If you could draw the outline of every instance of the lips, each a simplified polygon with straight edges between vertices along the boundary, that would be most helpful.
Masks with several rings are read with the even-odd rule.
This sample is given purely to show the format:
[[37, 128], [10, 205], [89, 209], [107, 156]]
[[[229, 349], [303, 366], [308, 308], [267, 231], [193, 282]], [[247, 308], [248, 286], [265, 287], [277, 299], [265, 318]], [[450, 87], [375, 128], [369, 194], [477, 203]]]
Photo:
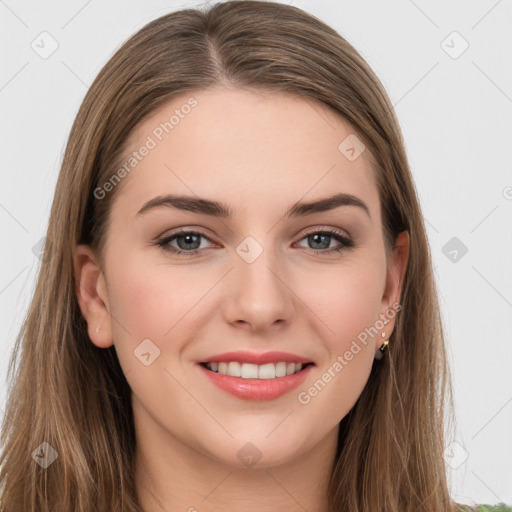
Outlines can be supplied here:
[[301, 385], [308, 376], [314, 367], [313, 365], [307, 366], [297, 373], [284, 377], [265, 380], [263, 379], [246, 379], [219, 374], [211, 371], [200, 365], [197, 365], [200, 370], [209, 381], [223, 391], [241, 400], [266, 401], [274, 400], [291, 391]]
[[[302, 384], [314, 367], [314, 363], [304, 357], [289, 353], [281, 352], [254, 353], [248, 352], [230, 352], [217, 355], [198, 362], [198, 366], [207, 379], [222, 390], [240, 399], [260, 401], [276, 399]], [[283, 362], [290, 369], [294, 367], [295, 372], [283, 374]], [[268, 373], [271, 366], [277, 370], [273, 376]], [[224, 372], [229, 368], [228, 374], [219, 373], [219, 366]], [[263, 368], [264, 372], [258, 374]]]
[[281, 362], [292, 363], [301, 363], [304, 365], [309, 363], [313, 363], [311, 360], [292, 353], [273, 351], [271, 352], [259, 353], [244, 351], [237, 351], [235, 352], [229, 352], [216, 355], [198, 362], [206, 363], [213, 362], [230, 362], [249, 363], [259, 365], [271, 363], [275, 364]]

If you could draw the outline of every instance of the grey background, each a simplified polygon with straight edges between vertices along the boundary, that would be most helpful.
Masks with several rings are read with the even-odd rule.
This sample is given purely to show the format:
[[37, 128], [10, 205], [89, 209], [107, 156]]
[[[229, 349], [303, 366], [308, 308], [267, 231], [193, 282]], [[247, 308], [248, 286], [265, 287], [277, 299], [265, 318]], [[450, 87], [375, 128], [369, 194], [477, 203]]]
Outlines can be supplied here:
[[[330, 24], [352, 43], [378, 74], [395, 105], [427, 225], [444, 318], [455, 391], [457, 435], [446, 453], [453, 497], [464, 503], [512, 503], [512, 386], [510, 368], [512, 357], [512, 149], [512, 60], [512, 3], [506, 0], [461, 2], [425, 1], [288, 1]], [[89, 84], [123, 41], [151, 20], [173, 10], [202, 4], [198, 2], [146, 1], [75, 1], [49, 2], [0, 0], [0, 103], [1, 177], [0, 197], [1, 253], [0, 296], [0, 415], [5, 403], [5, 382], [8, 359], [31, 296], [40, 262], [32, 250], [45, 234], [54, 188], [71, 124]], [[43, 59], [36, 51], [51, 50], [51, 38], [59, 44], [55, 52]], [[44, 30], [52, 36], [39, 36]]]

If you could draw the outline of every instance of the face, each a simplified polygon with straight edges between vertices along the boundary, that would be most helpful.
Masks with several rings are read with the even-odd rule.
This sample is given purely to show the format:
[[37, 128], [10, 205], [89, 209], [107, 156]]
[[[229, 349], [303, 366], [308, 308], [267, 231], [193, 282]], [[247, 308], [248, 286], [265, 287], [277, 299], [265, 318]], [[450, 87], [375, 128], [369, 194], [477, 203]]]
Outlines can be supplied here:
[[[399, 285], [405, 269], [404, 251], [394, 251], [391, 261], [386, 259], [378, 190], [367, 152], [355, 145], [352, 127], [324, 106], [298, 97], [273, 92], [216, 89], [177, 97], [139, 125], [130, 137], [125, 159], [134, 158], [115, 192], [102, 269], [86, 246], [76, 248], [76, 267], [84, 292], [78, 299], [88, 322], [91, 341], [102, 348], [113, 344], [130, 387], [136, 423], [166, 438], [229, 465], [241, 468], [247, 456], [260, 457], [259, 467], [271, 467], [301, 456], [326, 439], [334, 439], [340, 420], [350, 411], [366, 385], [377, 348], [391, 335], [395, 320], [393, 305], [399, 302]], [[335, 202], [305, 206], [341, 194]], [[165, 196], [184, 196], [180, 201]]]

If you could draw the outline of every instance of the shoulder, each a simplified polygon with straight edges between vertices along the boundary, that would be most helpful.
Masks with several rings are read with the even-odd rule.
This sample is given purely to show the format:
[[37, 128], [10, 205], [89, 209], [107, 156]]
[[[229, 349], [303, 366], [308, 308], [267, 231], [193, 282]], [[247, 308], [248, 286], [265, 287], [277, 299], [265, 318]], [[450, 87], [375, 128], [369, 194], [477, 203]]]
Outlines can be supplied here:
[[512, 512], [512, 507], [510, 506], [505, 505], [504, 503], [501, 503], [497, 505], [479, 505], [477, 510], [479, 511], [477, 512]]
[[484, 504], [476, 505], [468, 505], [457, 503], [458, 507], [460, 507], [459, 512], [512, 512], [512, 507], [503, 503], [500, 503], [496, 505], [490, 505]]

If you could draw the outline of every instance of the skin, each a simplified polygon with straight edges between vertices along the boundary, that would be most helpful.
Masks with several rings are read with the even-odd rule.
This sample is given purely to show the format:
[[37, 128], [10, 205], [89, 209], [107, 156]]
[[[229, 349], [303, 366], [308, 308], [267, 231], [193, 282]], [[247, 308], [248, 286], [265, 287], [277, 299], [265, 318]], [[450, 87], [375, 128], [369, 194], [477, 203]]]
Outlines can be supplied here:
[[[351, 410], [367, 382], [377, 349], [393, 332], [395, 315], [352, 359], [307, 405], [299, 402], [296, 395], [312, 386], [362, 332], [398, 303], [410, 245], [407, 232], [400, 234], [391, 259], [386, 260], [378, 191], [366, 151], [351, 162], [337, 147], [352, 131], [348, 123], [319, 103], [287, 94], [243, 89], [213, 89], [192, 94], [199, 104], [124, 178], [113, 202], [103, 265], [89, 247], [81, 245], [74, 250], [78, 297], [92, 343], [101, 348], [114, 345], [131, 390], [137, 438], [136, 485], [145, 511], [229, 511], [325, 511], [328, 479], [334, 459], [339, 421]], [[273, 401], [243, 401], [220, 390], [203, 376], [195, 361], [232, 350], [293, 352], [316, 363], [305, 384]], [[194, 195], [227, 203], [235, 214], [231, 220], [161, 206], [137, 216], [144, 202], [164, 193]], [[367, 204], [370, 216], [358, 207], [346, 206], [300, 218], [286, 219], [283, 212], [298, 201], [310, 201], [329, 196], [336, 192], [352, 193]], [[189, 257], [167, 253], [152, 242], [177, 231], [180, 227], [202, 231], [200, 255]], [[166, 120], [191, 97], [190, 93], [174, 99], [141, 123], [130, 136], [127, 153], [140, 147], [159, 123]], [[356, 247], [328, 253], [329, 249], [343, 245], [333, 237], [316, 244], [308, 236], [325, 228], [337, 228], [357, 243]], [[249, 264], [236, 253], [237, 246], [250, 235], [262, 246], [262, 255]], [[147, 367], [133, 353], [142, 340], [149, 338], [160, 349], [160, 355]], [[263, 454], [255, 466], [246, 467], [236, 453], [250, 441]], [[198, 245], [181, 237], [169, 245], [189, 251]]]

